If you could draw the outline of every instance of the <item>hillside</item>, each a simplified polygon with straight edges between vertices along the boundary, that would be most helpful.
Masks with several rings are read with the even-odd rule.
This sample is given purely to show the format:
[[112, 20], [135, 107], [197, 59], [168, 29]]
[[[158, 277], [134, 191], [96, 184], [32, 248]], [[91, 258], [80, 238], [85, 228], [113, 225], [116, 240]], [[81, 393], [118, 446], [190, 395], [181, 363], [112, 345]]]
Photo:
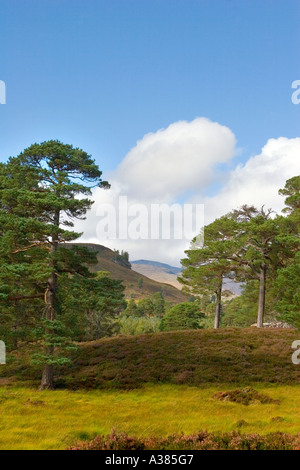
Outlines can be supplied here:
[[177, 274], [177, 275], [181, 272], [181, 268], [172, 266], [167, 264], [155, 261], [149, 260], [134, 260], [136, 261], [131, 261], [131, 264], [144, 265], [146, 265], [164, 269], [167, 272], [171, 274]]
[[[174, 304], [186, 301], [187, 300], [187, 296], [174, 287], [164, 283], [153, 280], [133, 270], [120, 265], [113, 261], [114, 257], [114, 252], [110, 249], [102, 245], [85, 243], [76, 243], [76, 245], [82, 245], [87, 247], [91, 250], [95, 251], [97, 255], [98, 263], [90, 268], [93, 272], [100, 271], [108, 271], [113, 279], [122, 280], [125, 286], [125, 292], [126, 298], [142, 299], [143, 298], [152, 296], [155, 292], [163, 292], [165, 300]], [[142, 287], [139, 287], [140, 283], [140, 279], [142, 279]]]
[[73, 370], [67, 372], [67, 378], [60, 376], [59, 385], [74, 388], [105, 388], [110, 387], [135, 388], [147, 383], [164, 383], [197, 385], [223, 383], [250, 384], [257, 382], [285, 384], [300, 384], [300, 367], [293, 364], [291, 360], [292, 351], [291, 346], [293, 341], [299, 339], [299, 334], [296, 330], [271, 329], [265, 330], [228, 328], [230, 329], [168, 332], [137, 336], [111, 338], [84, 344], [75, 354]]
[[[181, 268], [176, 267], [166, 264], [154, 261], [148, 260], [137, 260], [131, 262], [133, 270], [155, 281], [168, 284], [180, 290], [182, 289], [182, 285], [177, 279], [181, 272]], [[241, 290], [242, 284], [235, 282], [228, 278], [224, 278], [224, 291], [230, 291], [234, 297], [241, 294]]]
[[143, 260], [137, 260], [131, 262], [133, 270], [151, 279], [161, 283], [165, 283], [170, 285], [180, 290], [181, 290], [182, 286], [178, 281], [177, 278], [181, 271], [180, 268], [173, 267], [166, 264], [161, 263], [153, 261]]

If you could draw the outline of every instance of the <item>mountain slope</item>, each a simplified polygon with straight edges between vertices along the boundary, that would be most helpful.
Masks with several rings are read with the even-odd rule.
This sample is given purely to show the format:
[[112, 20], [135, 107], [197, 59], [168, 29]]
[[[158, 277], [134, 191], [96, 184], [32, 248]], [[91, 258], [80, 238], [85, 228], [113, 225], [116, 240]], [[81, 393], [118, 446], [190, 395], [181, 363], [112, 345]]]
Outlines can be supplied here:
[[149, 260], [134, 260], [136, 261], [131, 261], [131, 264], [144, 265], [146, 265], [164, 269], [169, 273], [172, 274], [178, 274], [180, 273], [182, 269], [178, 267], [171, 266], [167, 264], [155, 261]]
[[118, 264], [114, 260], [114, 252], [110, 249], [102, 245], [85, 243], [76, 243], [76, 245], [82, 245], [87, 247], [91, 250], [96, 252], [98, 263], [90, 268], [92, 272], [101, 271], [108, 271], [113, 279], [122, 280], [125, 286], [125, 292], [126, 298], [142, 299], [143, 298], [150, 297], [157, 292], [162, 292], [165, 298], [165, 300], [174, 304], [186, 301], [187, 300], [187, 296], [174, 287], [165, 283], [150, 279], [142, 274]]
[[178, 282], [177, 278], [181, 271], [181, 269], [176, 267], [169, 266], [169, 265], [153, 261], [143, 260], [131, 261], [133, 270], [155, 281], [168, 284], [180, 290], [182, 289], [182, 285]]
[[[148, 260], [137, 260], [131, 262], [133, 270], [151, 279], [162, 283], [166, 283], [171, 285], [175, 287], [180, 290], [182, 289], [182, 284], [179, 283], [177, 279], [181, 272], [181, 268], [175, 267], [162, 263], [154, 261]], [[224, 278], [224, 283], [223, 290], [231, 292], [233, 296], [237, 296], [241, 294], [242, 288], [242, 284], [235, 282], [228, 278]]]

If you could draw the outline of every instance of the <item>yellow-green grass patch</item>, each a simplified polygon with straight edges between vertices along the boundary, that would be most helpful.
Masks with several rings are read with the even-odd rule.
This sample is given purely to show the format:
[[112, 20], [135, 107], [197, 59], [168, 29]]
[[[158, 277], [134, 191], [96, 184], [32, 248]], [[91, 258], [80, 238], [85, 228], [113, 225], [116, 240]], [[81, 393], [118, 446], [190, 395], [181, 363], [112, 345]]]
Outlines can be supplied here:
[[129, 391], [108, 390], [84, 391], [65, 391], [41, 392], [25, 388], [0, 388], [1, 422], [0, 420], [0, 449], [63, 449], [81, 440], [90, 439], [99, 434], [108, 434], [114, 428], [138, 437], [157, 436], [166, 436], [176, 433], [192, 434], [200, 430], [206, 430], [210, 432], [226, 432], [237, 430], [246, 433], [265, 434], [278, 431], [293, 434], [300, 432], [300, 386], [267, 385], [253, 385], [258, 390], [277, 400], [280, 400], [280, 404], [255, 404], [247, 406], [229, 402], [221, 402], [212, 398], [217, 391], [233, 389], [233, 385], [194, 387], [175, 385], [147, 385], [140, 389]]

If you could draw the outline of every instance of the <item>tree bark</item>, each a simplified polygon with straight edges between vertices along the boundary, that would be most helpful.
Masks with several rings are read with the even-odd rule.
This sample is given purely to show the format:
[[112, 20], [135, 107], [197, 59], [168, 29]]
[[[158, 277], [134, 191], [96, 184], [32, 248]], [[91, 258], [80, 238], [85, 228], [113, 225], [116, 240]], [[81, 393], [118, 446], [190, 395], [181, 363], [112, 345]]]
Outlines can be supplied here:
[[[47, 321], [51, 322], [55, 320], [57, 305], [57, 275], [55, 263], [51, 258], [51, 267], [53, 270], [51, 275], [48, 280], [48, 286], [45, 295], [45, 302], [46, 306], [45, 308], [46, 314], [45, 316]], [[54, 390], [54, 371], [53, 364], [46, 363], [43, 370], [41, 383], [40, 390]], [[52, 237], [52, 244], [50, 252], [51, 255], [54, 255], [58, 247], [58, 242], [57, 237]], [[54, 355], [54, 349], [51, 345], [49, 346], [45, 346], [44, 351], [46, 356], [50, 358]], [[54, 225], [59, 228], [59, 223], [60, 215], [59, 211], [56, 211], [54, 219]], [[46, 329], [45, 334], [50, 336], [54, 332]]]
[[214, 329], [219, 329], [220, 325], [221, 313], [221, 306], [222, 288], [222, 279], [221, 281], [218, 289], [216, 292], [216, 311], [215, 316]]
[[258, 308], [257, 327], [259, 328], [263, 328], [264, 317], [265, 309], [265, 302], [266, 282], [266, 265], [263, 265], [261, 269], [259, 281], [259, 297]]
[[42, 379], [41, 383], [40, 390], [53, 390], [54, 388], [54, 374], [53, 365], [51, 364], [45, 364], [44, 367], [42, 375]]

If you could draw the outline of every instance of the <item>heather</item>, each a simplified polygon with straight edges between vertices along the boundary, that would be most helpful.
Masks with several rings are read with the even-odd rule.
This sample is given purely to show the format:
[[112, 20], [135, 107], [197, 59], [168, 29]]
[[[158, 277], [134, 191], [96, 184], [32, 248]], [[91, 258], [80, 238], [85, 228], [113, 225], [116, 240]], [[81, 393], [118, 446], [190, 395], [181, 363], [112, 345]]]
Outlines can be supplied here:
[[[293, 341], [300, 339], [298, 331], [290, 329], [258, 329], [254, 328], [244, 329], [225, 328], [218, 330], [207, 330], [164, 332], [133, 336], [121, 336], [83, 343], [70, 353], [73, 365], [56, 369], [55, 385], [59, 388], [78, 389], [134, 389], [148, 383], [155, 384], [159, 383], [181, 385], [233, 384], [238, 388], [257, 383], [300, 384], [300, 367], [294, 365], [291, 360], [293, 351], [291, 347]], [[3, 376], [13, 382], [37, 386], [39, 382], [39, 370], [31, 365], [28, 350], [21, 349], [10, 355], [8, 364], [3, 371]], [[226, 391], [225, 385], [222, 390]]]
[[293, 341], [299, 339], [299, 333], [294, 330], [285, 330], [271, 329], [259, 330], [255, 328], [245, 329], [227, 328], [218, 330], [208, 330], [165, 332], [138, 336], [110, 338], [84, 344], [73, 354], [73, 366], [60, 375], [57, 380], [58, 385], [74, 389], [114, 388], [129, 389], [140, 387], [146, 383], [156, 383], [197, 385], [230, 383], [240, 386], [248, 386], [254, 383], [300, 384], [300, 367], [295, 366], [291, 360], [292, 351], [291, 346]]
[[201, 431], [192, 435], [173, 435], [166, 438], [161, 438], [149, 437], [143, 439], [129, 436], [124, 433], [118, 433], [113, 431], [109, 436], [99, 436], [87, 443], [83, 442], [69, 450], [170, 450], [260, 450], [300, 450], [300, 434], [293, 436], [279, 432], [261, 436], [257, 434], [241, 434], [237, 432], [225, 433], [210, 433]]

